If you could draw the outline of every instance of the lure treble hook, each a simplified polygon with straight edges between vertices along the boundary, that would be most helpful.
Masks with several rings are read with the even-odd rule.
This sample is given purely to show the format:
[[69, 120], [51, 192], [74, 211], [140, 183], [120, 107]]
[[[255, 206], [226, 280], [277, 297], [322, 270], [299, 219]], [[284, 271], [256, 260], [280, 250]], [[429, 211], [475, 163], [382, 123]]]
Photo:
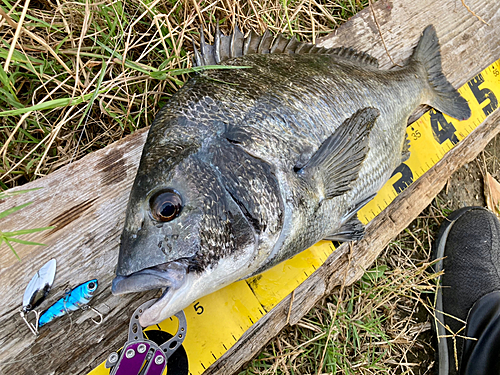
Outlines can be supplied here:
[[97, 325], [100, 325], [103, 321], [104, 318], [102, 313], [99, 312], [99, 311], [92, 307], [88, 305], [84, 305], [80, 307], [82, 310], [86, 310], [90, 309], [91, 310], [96, 314], [98, 315], [99, 319], [99, 321], [97, 321], [93, 318], [90, 319]]

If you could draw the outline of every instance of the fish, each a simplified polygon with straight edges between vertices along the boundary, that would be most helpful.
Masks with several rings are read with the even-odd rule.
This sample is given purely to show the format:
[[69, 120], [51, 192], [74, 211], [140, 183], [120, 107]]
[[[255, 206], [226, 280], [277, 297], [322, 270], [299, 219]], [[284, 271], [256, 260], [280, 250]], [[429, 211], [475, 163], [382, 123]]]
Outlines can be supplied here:
[[85, 309], [89, 302], [93, 298], [98, 286], [98, 282], [97, 279], [93, 279], [79, 285], [67, 293], [47, 309], [40, 317], [38, 321], [38, 327], [41, 327], [59, 317], [63, 316], [72, 311], [75, 311], [79, 309]]
[[236, 281], [256, 275], [303, 251], [321, 240], [354, 241], [363, 239], [365, 229], [356, 213], [372, 199], [398, 166], [409, 157], [410, 151], [406, 131], [408, 118], [420, 105], [426, 104], [458, 120], [470, 118], [469, 104], [448, 81], [442, 72], [440, 46], [434, 27], [430, 24], [423, 32], [406, 65], [388, 70], [379, 70], [377, 60], [368, 54], [346, 47], [327, 49], [268, 33], [259, 36], [252, 32], [246, 37], [237, 29], [228, 37], [216, 32], [214, 45], [208, 45], [201, 32], [200, 51], [195, 49], [196, 64], [200, 66], [223, 64], [231, 69], [204, 69], [191, 78], [158, 113], [149, 131], [128, 203], [112, 291], [116, 295], [156, 289], [165, 289], [160, 298], [141, 315], [139, 321], [142, 326], [153, 325], [175, 314], [200, 298]]

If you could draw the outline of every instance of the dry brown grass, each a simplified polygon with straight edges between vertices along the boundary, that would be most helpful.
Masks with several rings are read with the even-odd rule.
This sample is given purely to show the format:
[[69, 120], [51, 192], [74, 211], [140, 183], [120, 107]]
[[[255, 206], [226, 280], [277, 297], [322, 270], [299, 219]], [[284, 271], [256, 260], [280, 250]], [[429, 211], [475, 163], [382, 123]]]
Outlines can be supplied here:
[[225, 33], [238, 24], [245, 31], [254, 30], [261, 33], [266, 27], [273, 31], [293, 35], [302, 40], [314, 41], [317, 37], [329, 33], [346, 19], [366, 5], [367, 0], [320, 1], [287, 1], [283, 0], [249, 1], [221, 0], [217, 1], [173, 0], [86, 1], [32, 0], [2, 6], [0, 25], [0, 80], [0, 116], [1, 120], [0, 145], [0, 188], [17, 186], [44, 175], [90, 152], [103, 147], [140, 128], [150, 125], [156, 112], [183, 83], [188, 77], [182, 69], [189, 69], [193, 40], [199, 40], [199, 28], [203, 27], [210, 40], [217, 21]]

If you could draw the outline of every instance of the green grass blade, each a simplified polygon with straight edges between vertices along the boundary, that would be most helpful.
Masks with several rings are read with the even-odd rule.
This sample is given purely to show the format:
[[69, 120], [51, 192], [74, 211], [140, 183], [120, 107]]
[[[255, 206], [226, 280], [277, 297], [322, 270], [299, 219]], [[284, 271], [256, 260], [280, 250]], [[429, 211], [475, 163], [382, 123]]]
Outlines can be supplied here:
[[[13, 116], [23, 114], [27, 112], [51, 109], [77, 105], [90, 99], [96, 93], [92, 92], [92, 93], [87, 94], [73, 98], [63, 98], [51, 100], [46, 102], [35, 105], [14, 110], [9, 110], [0, 112], [0, 117]], [[105, 91], [102, 89], [100, 93]]]
[[[16, 50], [15, 49], [13, 53], [10, 61], [15, 62], [23, 63], [25, 64], [31, 61], [31, 63], [42, 64], [43, 62], [42, 60], [31, 57], [30, 59], [24, 54]], [[6, 59], [9, 52], [9, 50], [2, 48], [0, 48], [0, 58]]]
[[169, 75], [173, 76], [185, 74], [202, 71], [207, 70], [221, 70], [242, 69], [249, 69], [253, 67], [251, 66], [240, 66], [218, 65], [205, 65], [207, 66], [202, 66], [183, 69], [175, 69], [168, 72]]
[[[98, 40], [91, 38], [92, 39], [100, 46], [114, 57], [121, 61], [123, 61], [123, 56], [117, 52], [107, 46]], [[125, 60], [124, 63], [125, 66], [145, 74], [149, 74], [150, 70], [145, 69], [140, 66], [139, 65], [128, 60]], [[155, 68], [151, 68], [149, 69], [153, 69]]]
[[0, 212], [0, 219], [4, 218], [9, 215], [20, 210], [21, 209], [33, 203], [34, 202], [29, 202], [22, 204], [9, 209], [2, 212]]
[[[29, 241], [27, 241], [15, 238], [9, 238], [8, 241], [13, 242], [14, 242], [27, 245], [42, 246], [47, 246], [47, 245], [40, 243]], [[12, 250], [12, 246], [10, 244], [11, 248]], [[7, 239], [3, 239], [6, 240], [7, 243]]]
[[23, 106], [18, 100], [16, 96], [4, 88], [0, 86], [0, 100], [2, 99], [11, 106], [17, 108], [22, 108]]
[[19, 256], [10, 243], [7, 238], [2, 238], [17, 258], [20, 262], [21, 260]]
[[37, 188], [34, 188], [21, 190], [15, 191], [0, 192], [0, 199], [8, 198], [9, 197], [23, 194], [27, 192], [34, 191], [42, 189], [41, 187]]
[[52, 226], [47, 226], [49, 227], [37, 228], [27, 229], [9, 232], [2, 232], [4, 236], [9, 237], [17, 236], [20, 235], [33, 233], [51, 229], [53, 229], [56, 227]]
[[[4, 71], [2, 66], [0, 64], [0, 82], [4, 85], [7, 90], [9, 90], [10, 94], [15, 97], [15, 94], [11, 86], [9, 79], [6, 72]], [[1, 47], [0, 49], [0, 57], [3, 57], [2, 54], [3, 49]], [[6, 54], [5, 57], [6, 59]]]
[[91, 98], [83, 114], [80, 119], [79, 123], [75, 129], [78, 129], [82, 123], [86, 118], [86, 117], [94, 102], [99, 93], [99, 90], [101, 86], [107, 67], [107, 65], [103, 59], [102, 64], [102, 66], [101, 71], [96, 84], [96, 89], [95, 89]]

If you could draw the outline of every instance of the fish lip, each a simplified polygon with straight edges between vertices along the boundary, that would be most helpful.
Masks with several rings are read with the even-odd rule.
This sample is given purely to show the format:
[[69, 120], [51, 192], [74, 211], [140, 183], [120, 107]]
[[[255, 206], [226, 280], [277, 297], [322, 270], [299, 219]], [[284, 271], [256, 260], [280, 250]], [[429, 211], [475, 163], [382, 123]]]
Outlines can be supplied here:
[[163, 319], [161, 318], [161, 314], [164, 308], [170, 301], [173, 295], [173, 288], [167, 287], [162, 294], [160, 298], [152, 305], [144, 311], [142, 315], [140, 315], [139, 320], [139, 324], [143, 327], [147, 327], [156, 324], [160, 323]]
[[127, 293], [140, 292], [156, 289], [165, 289], [162, 295], [153, 305], [146, 309], [139, 319], [139, 323], [144, 327], [158, 323], [161, 321], [162, 312], [169, 303], [176, 291], [186, 285], [188, 270], [188, 261], [180, 260], [162, 264], [136, 272], [128, 276], [117, 275], [112, 282], [111, 290], [114, 295], [118, 295]]
[[170, 282], [169, 280], [164, 278], [159, 275], [152, 274], [148, 272], [141, 271], [128, 276], [117, 276], [113, 279], [111, 288], [112, 294], [117, 295], [136, 292], [141, 292], [150, 290], [155, 289], [164, 288], [169, 286]]
[[117, 275], [113, 280], [111, 290], [114, 295], [119, 295], [128, 293], [141, 292], [155, 289], [172, 288], [177, 289], [183, 284], [187, 271], [187, 265], [181, 262], [170, 262], [142, 270], [126, 276]]

